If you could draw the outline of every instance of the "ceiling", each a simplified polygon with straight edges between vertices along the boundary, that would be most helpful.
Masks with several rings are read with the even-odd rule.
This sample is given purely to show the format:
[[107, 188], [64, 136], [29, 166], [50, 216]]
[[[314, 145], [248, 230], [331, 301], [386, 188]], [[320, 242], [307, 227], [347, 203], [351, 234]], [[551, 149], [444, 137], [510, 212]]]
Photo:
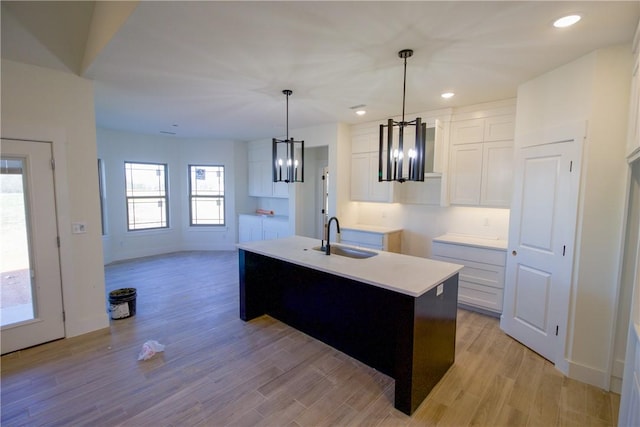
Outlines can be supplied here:
[[[397, 116], [402, 112], [403, 62], [397, 51], [410, 47], [415, 55], [407, 60], [406, 113], [461, 106], [516, 97], [518, 85], [601, 47], [631, 42], [640, 14], [640, 2], [593, 1], [581, 2], [536, 1], [439, 1], [382, 2], [348, 1], [295, 2], [141, 1], [86, 66], [81, 66], [86, 55], [86, 41], [92, 25], [97, 25], [94, 2], [2, 2], [2, 57], [70, 71], [94, 81], [97, 126], [143, 133], [224, 140], [250, 140], [285, 136], [285, 89], [294, 90], [289, 100], [289, 130], [341, 121], [351, 124]], [[578, 12], [584, 18], [572, 28], [557, 30], [551, 23], [561, 15]], [[367, 115], [359, 118], [351, 107], [366, 104]], [[449, 101], [439, 97], [443, 90], [457, 93]], [[304, 135], [292, 131], [290, 136], [304, 140]]]

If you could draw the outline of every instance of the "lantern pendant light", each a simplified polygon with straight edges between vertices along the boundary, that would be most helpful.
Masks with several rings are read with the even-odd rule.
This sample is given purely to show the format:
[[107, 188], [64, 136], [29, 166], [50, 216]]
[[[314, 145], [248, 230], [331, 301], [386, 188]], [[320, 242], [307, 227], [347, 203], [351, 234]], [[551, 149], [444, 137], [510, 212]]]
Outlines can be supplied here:
[[397, 181], [401, 183], [407, 181], [424, 181], [425, 167], [425, 153], [426, 125], [419, 117], [414, 120], [406, 122], [405, 115], [406, 75], [407, 59], [413, 55], [413, 49], [405, 49], [398, 52], [398, 56], [404, 60], [403, 100], [402, 111], [402, 118], [399, 122], [389, 118], [386, 124], [380, 124], [379, 143], [379, 162], [378, 181]]
[[288, 107], [288, 101], [289, 97], [293, 92], [288, 89], [281, 91], [286, 97], [286, 139], [282, 140], [276, 138], [272, 138], [273, 165], [273, 182], [304, 182], [304, 141], [296, 141], [292, 138], [289, 138]]

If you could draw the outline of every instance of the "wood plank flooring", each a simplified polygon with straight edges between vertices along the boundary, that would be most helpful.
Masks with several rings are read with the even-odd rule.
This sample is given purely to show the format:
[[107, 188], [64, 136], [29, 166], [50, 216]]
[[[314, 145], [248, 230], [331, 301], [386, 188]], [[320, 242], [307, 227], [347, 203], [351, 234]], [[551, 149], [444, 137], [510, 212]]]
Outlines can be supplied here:
[[[619, 396], [562, 376], [545, 360], [500, 331], [497, 319], [464, 310], [458, 312], [456, 362], [411, 418], [393, 408], [393, 379], [266, 315], [245, 324], [238, 316], [238, 265], [236, 252], [184, 252], [112, 264], [105, 268], [108, 291], [125, 287], [137, 287], [137, 314], [132, 318], [113, 320], [109, 329], [16, 352], [1, 357], [1, 424], [5, 426], [42, 425], [141, 426], [150, 425], [195, 426], [508, 426], [616, 426]], [[165, 351], [144, 362], [136, 359], [144, 341], [153, 339], [167, 346]]]

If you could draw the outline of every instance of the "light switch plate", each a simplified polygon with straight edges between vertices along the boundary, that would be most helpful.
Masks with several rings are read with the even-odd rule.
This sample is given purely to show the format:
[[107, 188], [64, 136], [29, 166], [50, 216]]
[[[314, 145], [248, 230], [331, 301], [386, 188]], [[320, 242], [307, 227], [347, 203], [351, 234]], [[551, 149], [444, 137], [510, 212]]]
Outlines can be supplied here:
[[72, 224], [72, 233], [75, 234], [81, 234], [86, 233], [86, 229], [87, 227], [86, 222], [75, 222], [73, 223]]
[[436, 295], [437, 296], [438, 296], [442, 294], [444, 289], [444, 284], [440, 284], [437, 286]]

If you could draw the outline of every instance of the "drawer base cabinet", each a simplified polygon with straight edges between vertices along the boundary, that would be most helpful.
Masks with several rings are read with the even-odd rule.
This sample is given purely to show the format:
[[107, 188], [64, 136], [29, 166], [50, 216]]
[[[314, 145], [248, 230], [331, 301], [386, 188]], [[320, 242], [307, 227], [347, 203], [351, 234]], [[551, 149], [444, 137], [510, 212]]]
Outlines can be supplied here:
[[342, 227], [340, 235], [340, 242], [345, 244], [379, 250], [397, 253], [401, 253], [401, 230], [387, 231], [371, 231], [367, 230]]
[[438, 260], [465, 265], [459, 274], [459, 285], [458, 300], [459, 304], [478, 311], [496, 316], [502, 314], [506, 255], [506, 250], [476, 247], [457, 244], [434, 241], [432, 248], [432, 258]]
[[238, 240], [240, 243], [253, 241], [277, 239], [291, 236], [288, 219], [281, 217], [265, 217], [257, 215], [245, 214], [239, 215], [239, 225]]

